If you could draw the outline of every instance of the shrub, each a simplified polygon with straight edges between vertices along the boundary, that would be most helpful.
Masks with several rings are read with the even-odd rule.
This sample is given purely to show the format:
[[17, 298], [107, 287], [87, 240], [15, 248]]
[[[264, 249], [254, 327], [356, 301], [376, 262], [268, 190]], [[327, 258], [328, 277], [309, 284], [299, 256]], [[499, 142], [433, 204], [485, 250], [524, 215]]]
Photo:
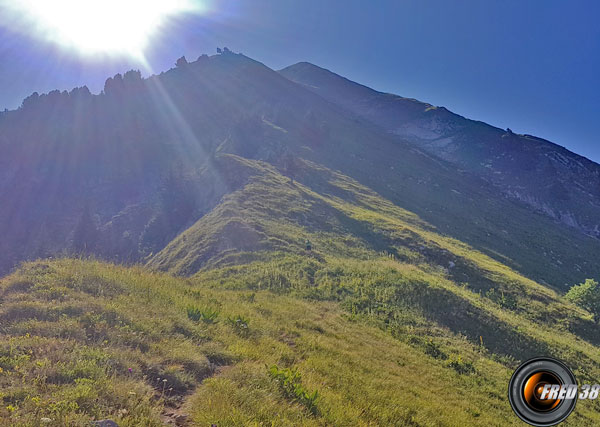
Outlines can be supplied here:
[[566, 299], [587, 310], [592, 313], [596, 322], [600, 322], [600, 288], [598, 282], [592, 279], [586, 279], [586, 282], [572, 286], [565, 296]]
[[187, 309], [187, 315], [189, 319], [196, 322], [201, 321], [208, 324], [215, 323], [217, 318], [219, 314], [219, 310], [209, 308], [207, 307], [203, 308], [199, 308], [194, 306], [189, 306]]
[[189, 319], [195, 321], [199, 321], [202, 317], [202, 313], [201, 309], [197, 307], [189, 306], [187, 309], [187, 315]]
[[496, 288], [492, 288], [485, 293], [486, 297], [502, 307], [511, 310], [515, 310], [518, 306], [518, 302], [516, 298], [512, 295], [503, 293], [505, 291], [496, 292]]
[[249, 321], [238, 314], [237, 316], [233, 317], [228, 317], [227, 321], [233, 328], [235, 333], [240, 336], [245, 337], [249, 336]]
[[455, 360], [452, 361], [447, 365], [452, 368], [458, 373], [462, 375], [469, 374], [471, 374], [475, 372], [475, 368], [472, 362], [462, 360], [460, 356]]
[[430, 356], [439, 359], [445, 360], [448, 358], [447, 354], [442, 351], [439, 345], [431, 340], [429, 340], [425, 345], [425, 353]]
[[272, 365], [268, 370], [269, 376], [278, 383], [281, 389], [287, 398], [297, 401], [306, 407], [312, 414], [317, 415], [318, 413], [318, 409], [316, 405], [319, 395], [316, 390], [311, 393], [305, 389], [301, 382], [301, 374], [297, 369], [293, 368], [280, 369], [277, 365]]

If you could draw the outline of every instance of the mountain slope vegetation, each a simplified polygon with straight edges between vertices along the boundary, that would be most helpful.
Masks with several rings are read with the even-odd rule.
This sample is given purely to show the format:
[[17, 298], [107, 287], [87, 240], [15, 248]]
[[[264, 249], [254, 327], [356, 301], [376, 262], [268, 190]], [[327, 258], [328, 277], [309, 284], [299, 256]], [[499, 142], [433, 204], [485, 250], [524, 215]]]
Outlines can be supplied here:
[[[590, 315], [583, 315], [555, 292], [528, 279], [502, 264], [461, 242], [439, 234], [416, 216], [399, 208], [356, 182], [338, 173], [328, 171], [330, 192], [325, 196], [310, 190], [298, 181], [292, 182], [265, 164], [256, 164], [256, 176], [245, 186], [225, 199], [222, 204], [179, 236], [149, 262], [149, 266], [188, 276], [204, 265], [194, 277], [214, 280], [223, 274], [219, 285], [300, 293], [341, 302], [353, 308], [381, 314], [389, 328], [402, 328], [402, 308], [417, 309], [428, 319], [467, 337], [472, 341], [515, 360], [521, 360], [552, 349], [542, 343], [544, 334], [561, 335], [549, 331], [559, 326], [595, 345], [599, 339]], [[390, 264], [407, 272], [402, 274], [376, 279]], [[317, 177], [316, 166], [307, 164], [307, 176]], [[437, 284], [433, 289], [418, 287], [415, 283]], [[352, 188], [352, 202], [342, 194]], [[312, 249], [308, 252], [302, 244], [309, 239]], [[286, 272], [280, 277], [270, 270]], [[244, 277], [241, 284], [234, 279], [239, 276]], [[403, 290], [399, 283], [411, 284]], [[525, 331], [524, 325], [531, 325], [532, 329]], [[248, 160], [230, 158], [235, 162]]]
[[[428, 273], [383, 256], [371, 261], [329, 260], [325, 269], [315, 271], [314, 286], [292, 275], [284, 264], [264, 263], [211, 271], [186, 279], [91, 261], [68, 259], [28, 263], [0, 282], [2, 297], [0, 308], [2, 343], [0, 361], [3, 405], [0, 418], [7, 425], [69, 425], [110, 417], [123, 425], [204, 425], [214, 423], [222, 427], [266, 423], [280, 425], [461, 425], [519, 425], [508, 405], [504, 391], [515, 361], [486, 349], [487, 334], [478, 345], [427, 317], [446, 306], [464, 310], [449, 300], [443, 290], [452, 287], [435, 272]], [[512, 324], [513, 333], [535, 334], [538, 342], [577, 366], [576, 372], [582, 380], [598, 374], [597, 348], [578, 340], [568, 333], [553, 333], [530, 322], [524, 325]], [[580, 405], [567, 424], [597, 423], [597, 407], [590, 402]], [[272, 370], [286, 378], [293, 378], [313, 400], [290, 394]], [[510, 323], [518, 314], [503, 313], [484, 298], [474, 304]], [[341, 305], [333, 302], [361, 287], [363, 293]], [[382, 306], [382, 296], [396, 289], [394, 303]], [[394, 315], [395, 325], [383, 314], [395, 306], [403, 308]], [[277, 278], [289, 277], [287, 285]]]
[[[564, 359], [582, 382], [595, 382], [600, 375], [600, 335], [593, 315], [563, 297], [569, 286], [600, 275], [600, 241], [512, 197], [480, 172], [457, 167], [456, 160], [422, 146], [422, 141], [393, 132], [343, 102], [332, 103], [328, 93], [299, 81], [298, 65], [278, 73], [249, 58], [227, 51], [191, 62], [181, 59], [175, 69], [144, 79], [134, 71], [108, 79], [102, 94], [92, 95], [84, 88], [29, 97], [20, 109], [0, 114], [0, 234], [0, 270], [10, 273], [0, 281], [0, 420], [7, 425], [75, 425], [109, 417], [124, 425], [415, 425], [518, 425], [505, 396], [510, 373], [522, 360], [542, 354]], [[598, 403], [585, 401], [567, 421], [573, 425], [598, 423]], [[408, 124], [421, 114], [421, 103], [396, 98], [390, 117], [404, 116]], [[349, 90], [348, 100], [372, 96], [370, 89], [339, 81], [334, 90]]]
[[[4, 404], [0, 416], [4, 423], [12, 425], [39, 425], [41, 419], [50, 419], [49, 425], [63, 425], [110, 417], [124, 425], [162, 425], [174, 408], [184, 405], [195, 424], [215, 423], [225, 426], [265, 422], [286, 425], [431, 424], [431, 420], [453, 424], [464, 416], [486, 423], [494, 418], [485, 410], [487, 398], [471, 390], [457, 396], [450, 412], [425, 403], [448, 381], [470, 384], [474, 378], [462, 375], [440, 363], [426, 364], [420, 351], [358, 320], [354, 320], [330, 303], [310, 303], [265, 291], [229, 291], [143, 271], [77, 260], [63, 260], [30, 264], [2, 281], [2, 396]], [[285, 395], [264, 365], [298, 369], [303, 386], [319, 393], [315, 411]], [[210, 322], [191, 320], [185, 313], [189, 306], [211, 306], [219, 315]], [[226, 320], [234, 316], [244, 317], [249, 332], [242, 334]], [[418, 378], [426, 368], [429, 388], [420, 390]], [[509, 371], [495, 369], [497, 382], [504, 380]], [[481, 360], [481, 366], [489, 369], [498, 364]], [[509, 423], [509, 418], [498, 409], [497, 414]]]

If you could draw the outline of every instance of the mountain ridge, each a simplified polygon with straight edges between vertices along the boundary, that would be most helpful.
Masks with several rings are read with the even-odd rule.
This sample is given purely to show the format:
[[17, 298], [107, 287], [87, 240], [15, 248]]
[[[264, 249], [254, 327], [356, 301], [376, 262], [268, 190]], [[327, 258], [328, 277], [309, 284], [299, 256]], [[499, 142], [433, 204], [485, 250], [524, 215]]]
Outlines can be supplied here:
[[[283, 69], [279, 72], [325, 98], [378, 125], [389, 132], [411, 141], [424, 150], [472, 172], [497, 186], [508, 196], [519, 200], [544, 213], [554, 219], [594, 237], [599, 237], [600, 218], [596, 208], [600, 206], [600, 166], [595, 162], [550, 141], [529, 135], [516, 135], [509, 129], [505, 131], [483, 122], [471, 120], [451, 112], [445, 108], [391, 94], [376, 91], [365, 86], [351, 81], [328, 70], [306, 62], [301, 62]], [[564, 211], [564, 198], [568, 192], [570, 210]], [[540, 184], [545, 180], [549, 182], [548, 187]], [[528, 173], [534, 164], [538, 169]]]
[[[2, 162], [5, 178], [0, 193], [5, 202], [0, 210], [3, 252], [2, 266], [6, 270], [22, 260], [50, 256], [84, 249], [102, 258], [127, 262], [141, 262], [163, 250], [173, 239], [218, 206], [223, 197], [240, 188], [245, 176], [238, 163], [219, 161], [226, 153], [268, 163], [282, 174], [318, 191], [341, 191], [320, 178], [321, 169], [313, 177], [305, 175], [304, 160], [352, 178], [392, 203], [414, 213], [439, 232], [457, 238], [535, 279], [560, 288], [595, 274], [593, 257], [599, 242], [575, 235], [510, 201], [475, 174], [462, 171], [446, 159], [440, 159], [410, 141], [405, 141], [298, 84], [258, 62], [239, 54], [229, 53], [200, 57], [196, 62], [178, 61], [178, 67], [143, 80], [138, 72], [131, 71], [108, 79], [103, 92], [97, 96], [82, 90], [29, 97], [19, 110], [6, 113], [0, 123]], [[352, 191], [343, 190], [344, 197], [353, 198]], [[535, 236], [544, 236], [540, 246], [535, 241]], [[509, 211], [514, 218], [503, 216], [503, 211]]]

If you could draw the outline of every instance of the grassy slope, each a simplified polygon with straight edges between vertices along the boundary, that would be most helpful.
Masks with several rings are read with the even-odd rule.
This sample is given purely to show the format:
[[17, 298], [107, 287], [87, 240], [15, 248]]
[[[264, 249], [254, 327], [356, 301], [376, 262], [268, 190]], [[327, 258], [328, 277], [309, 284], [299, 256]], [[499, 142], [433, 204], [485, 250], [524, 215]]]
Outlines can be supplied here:
[[[295, 276], [292, 265], [302, 265], [302, 259], [289, 256], [281, 260], [206, 271], [191, 280], [98, 262], [67, 259], [30, 263], [0, 282], [1, 301], [0, 394], [0, 423], [4, 425], [39, 425], [42, 417], [53, 419], [51, 425], [78, 425], [92, 419], [113, 418], [123, 425], [161, 425], [171, 413], [188, 415], [190, 425], [319, 425], [519, 425], [508, 405], [504, 392], [515, 362], [492, 351], [433, 321], [418, 298], [410, 299], [420, 287], [430, 288], [426, 300], [439, 305], [435, 291], [453, 286], [415, 267], [384, 257], [368, 261], [328, 260], [327, 267], [314, 273], [314, 286]], [[314, 413], [284, 393], [266, 371], [271, 364], [298, 369], [304, 389], [320, 393]], [[597, 350], [566, 334], [549, 334], [530, 324], [523, 329], [534, 330], [545, 343], [556, 341], [570, 348], [556, 350], [565, 358], [597, 359]], [[568, 425], [589, 425], [598, 421], [597, 407], [588, 402], [580, 404]], [[209, 307], [219, 312], [215, 323], [190, 320], [185, 312], [188, 306]], [[382, 299], [392, 284], [401, 300], [393, 322], [388, 321]], [[226, 318], [240, 315], [249, 323], [248, 333], [238, 333]], [[596, 361], [577, 369], [580, 379], [599, 377]], [[348, 300], [340, 296], [360, 288], [363, 296]], [[478, 306], [490, 306], [482, 298]], [[318, 261], [304, 260], [308, 266]]]
[[[577, 281], [600, 274], [600, 270], [592, 255], [600, 251], [600, 242], [596, 239], [577, 233], [518, 203], [502, 197], [493, 189], [465, 173], [457, 173], [442, 162], [438, 163], [425, 155], [408, 149], [393, 152], [389, 145], [370, 142], [367, 135], [352, 137], [353, 130], [340, 128], [331, 130], [345, 143], [334, 150], [303, 153], [304, 157], [339, 172], [376, 192], [393, 204], [413, 213], [436, 228], [439, 233], [453, 237], [497, 260], [526, 276], [557, 289], [566, 289]], [[314, 176], [305, 176], [297, 179], [314, 188]]]
[[[530, 278], [562, 290], [576, 282], [600, 274], [600, 269], [593, 256], [600, 250], [600, 241], [585, 236], [581, 236], [522, 205], [504, 198], [490, 185], [418, 151], [410, 144], [400, 141], [363, 120], [356, 118], [259, 63], [240, 55], [221, 55], [196, 64], [193, 73], [177, 69], [164, 74], [164, 85], [178, 98], [191, 90], [186, 83], [191, 76], [198, 97], [177, 107], [182, 111], [201, 113], [193, 104], [198, 100], [209, 103], [209, 110], [224, 111], [218, 126], [230, 132], [217, 149], [218, 153], [232, 153], [247, 158], [263, 160], [282, 168], [286, 157], [309, 160], [350, 177], [375, 191], [392, 203], [416, 214], [443, 233], [464, 242]], [[312, 168], [307, 172], [292, 169], [285, 173], [323, 196], [329, 193], [320, 188], [321, 175]], [[190, 114], [186, 121], [193, 124], [200, 118]], [[350, 189], [343, 194], [351, 200], [353, 195]], [[235, 117], [238, 113], [248, 117], [241, 121]]]
[[[319, 192], [283, 176], [267, 164], [229, 156], [230, 161], [244, 163], [247, 183], [153, 259], [150, 265], [182, 273], [200, 272], [188, 279], [88, 261], [64, 260], [28, 264], [2, 281], [0, 311], [2, 342], [0, 357], [2, 397], [1, 418], [5, 424], [34, 425], [47, 416], [58, 426], [109, 417], [125, 425], [156, 425], [178, 414], [187, 414], [192, 425], [256, 425], [273, 422], [277, 425], [503, 425], [517, 423], [504, 396], [509, 376], [519, 360], [538, 354], [553, 354], [569, 362], [581, 381], [593, 381], [600, 376], [599, 340], [588, 314], [563, 301], [560, 296], [462, 243], [436, 233], [432, 227], [345, 176], [310, 163], [304, 165]], [[288, 396], [267, 373], [267, 365], [299, 369], [305, 390], [319, 392], [315, 411]], [[597, 423], [597, 405], [585, 402], [569, 420], [574, 425]], [[217, 324], [190, 320], [185, 309], [190, 305], [218, 310]], [[248, 335], [226, 320], [238, 315], [248, 320]], [[307, 253], [302, 246], [305, 238], [311, 239], [315, 249]]]
[[[415, 100], [378, 92], [337, 75], [329, 71], [308, 63], [299, 63], [283, 69], [280, 73], [333, 103], [347, 109], [392, 133], [401, 135], [409, 141], [415, 141], [419, 147], [437, 157], [445, 158], [462, 169], [472, 172], [508, 191], [528, 194], [532, 198], [546, 204], [546, 208], [558, 213], [565, 210], [565, 203], [586, 231], [591, 232], [597, 212], [593, 198], [595, 178], [598, 165], [548, 141], [533, 137], [513, 134], [486, 124], [466, 119], [447, 110]], [[578, 263], [574, 269], [564, 260], [573, 260], [569, 255], [569, 251], [555, 250], [550, 233], [541, 231], [552, 226], [544, 221], [544, 226], [534, 229], [506, 227], [496, 240], [513, 240], [509, 234], [516, 234], [527, 243], [512, 249], [500, 246], [494, 247], [493, 241], [479, 247], [488, 248], [509, 256], [517, 249], [526, 254], [527, 246], [536, 242], [535, 237], [542, 235], [550, 237], [546, 241], [538, 242], [539, 247], [546, 247], [544, 257], [537, 254], [538, 262], [520, 261], [522, 272], [554, 284], [558, 278], [558, 283], [581, 270], [588, 271], [589, 267]], [[420, 140], [407, 130], [406, 125], [414, 130], [421, 127], [438, 132], [436, 140]], [[485, 236], [469, 235], [458, 229], [461, 234], [453, 234], [463, 241], [468, 237], [473, 245], [486, 242]], [[561, 278], [559, 270], [547, 275], [548, 264], [568, 274]], [[497, 223], [499, 227], [508, 221], [499, 216]], [[585, 245], [593, 245], [593, 241], [577, 239]], [[530, 228], [533, 221], [523, 218], [526, 225]], [[543, 258], [548, 258], [549, 263], [544, 265]], [[454, 233], [450, 226], [446, 232]], [[561, 159], [560, 163], [549, 159]], [[567, 238], [570, 232], [562, 233]], [[449, 146], [442, 144], [445, 139]]]
[[[312, 177], [312, 185], [319, 193], [298, 182], [291, 182], [266, 164], [255, 162], [256, 173], [242, 189], [226, 198], [216, 210], [180, 236], [151, 262], [153, 266], [187, 274], [205, 266], [192, 280], [215, 288], [266, 290], [321, 301], [338, 301], [351, 315], [367, 319], [395, 338], [456, 369], [470, 371], [472, 363], [491, 363], [485, 367], [474, 367], [476, 372], [492, 379], [494, 371], [507, 372], [521, 360], [544, 354], [560, 357], [576, 370], [580, 381], [594, 382], [600, 373], [598, 347], [600, 336], [589, 314], [564, 301], [559, 294], [522, 276], [508, 267], [461, 242], [442, 235], [411, 213], [403, 210], [346, 176], [306, 162], [306, 174]], [[256, 230], [257, 238], [254, 244], [240, 251], [226, 245], [231, 237], [226, 231], [230, 223], [244, 224], [244, 230]], [[502, 391], [506, 383], [480, 380], [475, 387], [482, 392], [495, 385]], [[308, 254], [301, 245], [307, 237], [312, 241], [314, 249]], [[587, 403], [578, 409], [579, 416], [589, 415], [592, 405]], [[204, 248], [222, 247], [223, 251], [207, 254]], [[501, 392], [496, 398], [504, 400]], [[428, 367], [421, 374], [430, 372]]]
[[[329, 425], [518, 425], [505, 397], [508, 378], [518, 361], [537, 354], [557, 355], [572, 366], [581, 382], [594, 382], [600, 375], [600, 358], [596, 344], [600, 341], [590, 315], [563, 301], [555, 292], [528, 279], [465, 244], [439, 234], [432, 227], [349, 178], [306, 161], [304, 165], [316, 190], [283, 176], [267, 164], [229, 156], [229, 161], [242, 162], [247, 169], [246, 183], [150, 262], [152, 266], [187, 274], [205, 266], [191, 278], [178, 278], [140, 268], [124, 268], [91, 261], [65, 260], [30, 263], [0, 282], [0, 379], [1, 395], [0, 420], [7, 425], [38, 425], [45, 416], [55, 425], [77, 425], [92, 419], [114, 418], [122, 425], [157, 425], [184, 413], [192, 425]], [[315, 411], [289, 396], [266, 372], [270, 364], [298, 369], [304, 390], [319, 392]], [[583, 402], [568, 421], [571, 426], [598, 423], [598, 403]], [[217, 323], [189, 320], [186, 310], [190, 306], [218, 310]], [[248, 321], [248, 334], [226, 320], [239, 315]], [[307, 253], [302, 246], [307, 237], [315, 247]], [[239, 233], [248, 246], [239, 248]]]
[[[187, 230], [150, 261], [150, 266], [189, 276], [201, 268], [223, 268], [212, 275], [225, 274], [221, 286], [228, 286], [235, 280], [228, 275], [245, 274], [249, 262], [285, 273], [285, 279], [275, 278], [276, 286], [287, 288], [292, 286], [308, 288], [321, 285], [314, 277], [336, 265], [363, 263], [358, 269], [376, 275], [380, 273], [373, 260], [389, 255], [394, 261], [394, 266], [415, 272], [421, 282], [437, 285], [435, 293], [424, 293], [421, 300], [411, 299], [409, 305], [418, 305], [435, 321], [477, 341], [482, 334], [492, 350], [520, 359], [534, 355], [547, 348], [543, 334], [560, 336], [548, 329], [559, 327], [584, 338], [591, 343], [600, 343], [600, 337], [589, 316], [563, 301], [557, 293], [526, 278], [497, 261], [454, 239], [441, 235], [414, 215], [397, 207], [349, 178], [316, 165], [306, 164], [312, 177], [321, 176], [325, 182], [318, 184], [321, 194], [298, 182], [291, 182], [267, 164], [231, 157], [231, 161], [254, 165], [255, 173], [243, 188], [226, 197], [216, 209]], [[382, 284], [389, 288], [388, 304], [395, 305], [405, 296], [399, 295], [394, 277], [382, 279]], [[347, 273], [342, 265], [338, 286], [348, 287], [347, 276], [356, 276], [354, 272]], [[309, 255], [304, 251], [303, 243], [308, 237], [315, 248]], [[441, 311], [436, 305], [436, 298], [447, 303]], [[356, 286], [363, 286], [369, 281], [362, 277]], [[509, 346], [516, 338], [522, 345]], [[226, 268], [235, 263], [243, 266]]]
[[[61, 260], [28, 264], [1, 282], [2, 345], [0, 350], [1, 418], [4, 425], [39, 425], [43, 416], [53, 419], [52, 425], [72, 425], [109, 416], [124, 425], [159, 425], [171, 406], [182, 406], [178, 411], [189, 413], [194, 424], [241, 425], [275, 421], [275, 425], [404, 425], [457, 425], [466, 419], [482, 425], [514, 423], [504, 398], [503, 387], [510, 373], [507, 368], [486, 358], [464, 341], [453, 351], [473, 361], [477, 374], [461, 375], [444, 360], [425, 356], [419, 347], [399, 341], [360, 318], [341, 311], [337, 305], [326, 302], [309, 302], [265, 291], [237, 291], [218, 289], [181, 279], [89, 261]], [[315, 416], [299, 403], [290, 400], [267, 374], [265, 364], [283, 367], [292, 366], [301, 371], [303, 387], [320, 392]], [[208, 324], [187, 319], [186, 307], [190, 305], [213, 307], [220, 312], [216, 323]], [[240, 336], [224, 319], [235, 314], [248, 319], [248, 336]], [[451, 385], [457, 386], [458, 394], [440, 399], [435, 395]], [[484, 383], [483, 372], [491, 375]]]

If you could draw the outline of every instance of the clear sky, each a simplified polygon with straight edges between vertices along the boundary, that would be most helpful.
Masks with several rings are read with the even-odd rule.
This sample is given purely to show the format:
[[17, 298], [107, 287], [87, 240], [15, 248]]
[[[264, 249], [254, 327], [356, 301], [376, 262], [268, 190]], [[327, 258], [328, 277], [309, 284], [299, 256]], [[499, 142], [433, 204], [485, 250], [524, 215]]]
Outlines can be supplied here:
[[[533, 134], [555, 142], [596, 161], [600, 161], [600, 1], [530, 0], [397, 0], [393, 1], [339, 0], [205, 0], [203, 13], [174, 15], [152, 38], [143, 52], [151, 71], [158, 72], [171, 68], [181, 54], [193, 60], [202, 53], [212, 54], [218, 46], [226, 46], [278, 69], [299, 61], [309, 61], [376, 89], [414, 98], [447, 108], [459, 114], [517, 132]], [[0, 108], [19, 107], [22, 99], [34, 91], [45, 92], [54, 89], [67, 89], [86, 84], [95, 94], [101, 90], [106, 77], [133, 68], [142, 68], [139, 58], [124, 55], [87, 54], [46, 40], [28, 27], [15, 29], [14, 17], [6, 11], [8, 1], [0, 0]], [[102, 15], [99, 22], [111, 35], [112, 16], [118, 16], [121, 0], [109, 14]]]

